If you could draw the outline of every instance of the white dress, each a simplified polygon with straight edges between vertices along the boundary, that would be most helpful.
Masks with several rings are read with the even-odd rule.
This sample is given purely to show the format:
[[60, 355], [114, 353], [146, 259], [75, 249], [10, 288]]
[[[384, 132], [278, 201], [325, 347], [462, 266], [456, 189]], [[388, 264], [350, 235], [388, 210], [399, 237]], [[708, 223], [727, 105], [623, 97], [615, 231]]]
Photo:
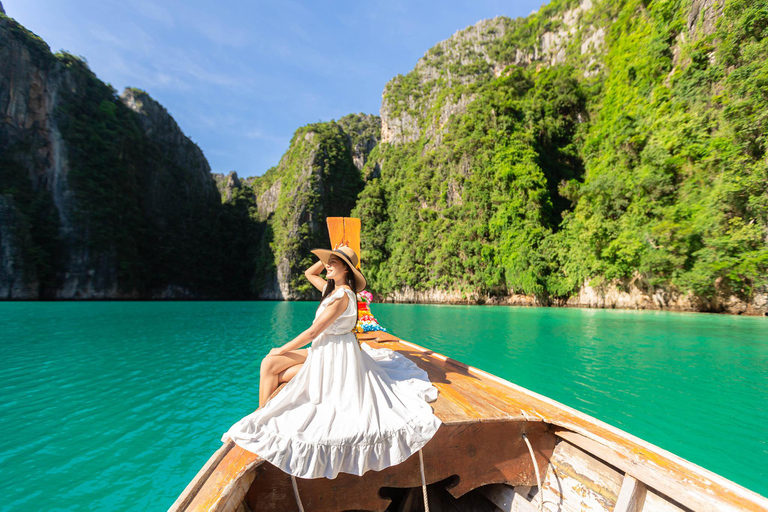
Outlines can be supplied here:
[[221, 440], [233, 439], [236, 444], [268, 461], [288, 473], [301, 478], [335, 478], [339, 472], [361, 475], [370, 470], [380, 470], [400, 463], [423, 447], [436, 432], [441, 423], [428, 404], [437, 399], [437, 389], [429, 382], [427, 374], [406, 357], [389, 349], [374, 349], [363, 343], [361, 349], [352, 330], [357, 322], [356, 294], [347, 288], [339, 288], [321, 302], [315, 320], [327, 306], [347, 293], [350, 302], [340, 317], [312, 341], [305, 363], [294, 377], [263, 407], [240, 420], [225, 433]]

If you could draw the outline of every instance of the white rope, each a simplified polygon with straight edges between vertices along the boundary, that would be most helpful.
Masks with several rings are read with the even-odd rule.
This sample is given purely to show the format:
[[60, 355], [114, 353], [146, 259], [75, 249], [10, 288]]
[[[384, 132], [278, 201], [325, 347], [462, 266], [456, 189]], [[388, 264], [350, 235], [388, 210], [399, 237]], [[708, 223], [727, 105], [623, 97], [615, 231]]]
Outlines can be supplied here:
[[543, 491], [538, 465], [536, 461], [532, 447], [525, 433], [522, 433], [522, 437], [526, 444], [534, 466], [536, 478], [538, 486], [539, 502], [539, 507], [543, 512]]
[[294, 493], [295, 497], [299, 510], [299, 512], [304, 512], [304, 509], [300, 498], [297, 484], [296, 479], [294, 475], [291, 475], [291, 479]]
[[422, 484], [423, 498], [424, 502], [425, 512], [430, 512], [428, 501], [427, 492], [427, 488], [425, 478], [425, 474], [423, 458], [422, 450], [419, 448], [419, 456], [421, 476]]

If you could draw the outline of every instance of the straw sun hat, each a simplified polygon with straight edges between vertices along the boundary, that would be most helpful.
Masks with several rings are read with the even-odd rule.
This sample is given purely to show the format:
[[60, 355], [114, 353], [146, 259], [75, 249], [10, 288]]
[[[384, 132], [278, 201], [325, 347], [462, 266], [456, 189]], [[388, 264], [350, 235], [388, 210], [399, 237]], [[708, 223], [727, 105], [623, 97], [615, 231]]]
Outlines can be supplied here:
[[358, 257], [354, 250], [346, 245], [333, 250], [323, 249], [314, 249], [309, 251], [319, 257], [323, 264], [327, 264], [328, 261], [331, 255], [334, 255], [346, 262], [353, 273], [355, 282], [355, 292], [358, 293], [365, 289], [367, 283], [365, 278], [357, 268], [358, 261]]

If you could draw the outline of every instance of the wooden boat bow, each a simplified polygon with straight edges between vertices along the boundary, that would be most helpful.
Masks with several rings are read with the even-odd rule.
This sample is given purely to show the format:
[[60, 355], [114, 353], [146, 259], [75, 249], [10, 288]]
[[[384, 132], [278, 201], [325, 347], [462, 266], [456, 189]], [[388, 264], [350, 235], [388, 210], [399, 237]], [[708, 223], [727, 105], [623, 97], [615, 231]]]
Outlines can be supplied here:
[[[386, 347], [400, 352], [426, 371], [440, 395], [431, 406], [444, 425], [423, 449], [427, 484], [443, 483], [449, 494], [458, 500], [478, 488], [486, 501], [503, 510], [538, 510], [541, 504], [548, 510], [768, 511], [767, 499], [701, 467], [583, 413], [500, 378], [384, 332], [359, 333], [358, 339], [374, 348]], [[296, 506], [289, 475], [230, 442], [218, 449], [170, 509], [176, 511], [294, 510]], [[335, 479], [297, 479], [304, 510], [385, 510], [390, 503], [387, 490], [421, 487], [418, 457], [411, 457], [403, 463], [378, 472], [371, 471], [360, 477], [342, 473]], [[534, 464], [521, 434], [530, 440], [543, 482], [541, 490], [537, 486]]]

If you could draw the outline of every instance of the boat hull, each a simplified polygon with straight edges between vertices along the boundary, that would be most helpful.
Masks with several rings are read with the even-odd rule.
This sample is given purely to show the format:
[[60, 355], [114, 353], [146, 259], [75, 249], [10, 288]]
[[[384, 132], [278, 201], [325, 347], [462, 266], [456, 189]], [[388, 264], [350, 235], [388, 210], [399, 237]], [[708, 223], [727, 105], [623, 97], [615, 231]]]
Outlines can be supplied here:
[[[432, 510], [482, 510], [480, 500], [493, 510], [606, 511], [768, 511], [767, 499], [709, 471], [594, 418], [500, 378], [386, 333], [359, 333], [359, 339], [375, 348], [386, 347], [400, 352], [425, 370], [440, 393], [437, 401], [432, 404], [434, 412], [444, 423], [423, 450], [425, 477]], [[257, 456], [231, 444], [216, 452], [171, 508], [175, 511], [297, 510], [296, 496], [289, 476]], [[305, 510], [330, 511], [357, 510], [415, 510], [422, 492], [419, 459], [414, 456], [402, 463], [379, 472], [371, 471], [360, 477], [341, 473], [336, 479], [297, 479], [298, 492]]]

